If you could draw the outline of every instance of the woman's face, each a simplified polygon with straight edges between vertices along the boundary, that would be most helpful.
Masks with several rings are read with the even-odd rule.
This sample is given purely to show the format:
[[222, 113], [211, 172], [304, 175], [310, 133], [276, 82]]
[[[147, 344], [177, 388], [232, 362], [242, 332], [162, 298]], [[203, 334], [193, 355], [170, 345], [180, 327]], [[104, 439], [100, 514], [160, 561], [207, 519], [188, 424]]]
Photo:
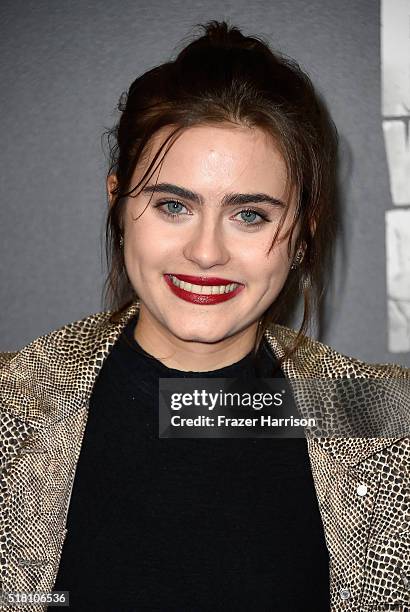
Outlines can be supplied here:
[[[126, 199], [124, 218], [124, 257], [128, 276], [141, 302], [141, 320], [161, 327], [163, 333], [191, 343], [217, 343], [237, 335], [250, 334], [254, 340], [259, 318], [276, 298], [284, 285], [291, 263], [286, 252], [287, 239], [279, 241], [267, 256], [275, 230], [286, 205], [289, 209], [280, 237], [289, 229], [295, 206], [295, 198], [286, 201], [286, 168], [282, 157], [268, 136], [258, 129], [226, 127], [195, 126], [184, 132], [173, 145], [160, 166], [137, 197]], [[228, 280], [240, 286], [229, 299], [219, 299], [221, 280], [211, 280], [213, 297], [198, 297], [197, 288], [184, 285], [174, 291], [172, 278], [166, 275], [181, 275]], [[142, 167], [137, 167], [131, 184], [136, 186], [168, 132], [168, 128], [157, 134], [151, 142], [149, 154]], [[156, 193], [152, 194], [152, 186], [158, 183]], [[297, 237], [295, 231], [292, 247]]]

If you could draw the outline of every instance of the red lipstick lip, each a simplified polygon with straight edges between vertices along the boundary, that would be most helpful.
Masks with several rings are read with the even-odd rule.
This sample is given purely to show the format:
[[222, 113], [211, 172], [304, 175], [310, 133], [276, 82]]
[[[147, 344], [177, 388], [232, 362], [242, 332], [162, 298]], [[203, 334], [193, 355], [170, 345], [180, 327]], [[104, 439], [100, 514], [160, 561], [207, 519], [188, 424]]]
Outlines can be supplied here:
[[185, 282], [198, 285], [210, 286], [213, 285], [228, 285], [233, 283], [241, 285], [241, 283], [237, 283], [237, 281], [215, 277], [200, 277], [188, 275], [174, 274], [169, 274], [166, 276], [173, 276], [178, 279]]
[[[199, 305], [211, 305], [223, 303], [233, 298], [246, 288], [243, 284], [239, 284], [234, 290], [221, 294], [200, 294], [187, 291], [175, 285], [170, 274], [164, 274], [165, 281], [176, 296], [187, 302]], [[195, 277], [187, 277], [190, 278], [197, 278]]]

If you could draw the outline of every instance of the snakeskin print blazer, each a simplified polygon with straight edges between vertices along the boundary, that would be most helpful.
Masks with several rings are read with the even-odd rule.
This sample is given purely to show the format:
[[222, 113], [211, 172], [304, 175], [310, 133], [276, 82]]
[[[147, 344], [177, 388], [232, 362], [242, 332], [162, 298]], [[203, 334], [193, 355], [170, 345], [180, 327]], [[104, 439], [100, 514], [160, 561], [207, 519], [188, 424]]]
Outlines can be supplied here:
[[[19, 351], [0, 353], [0, 404], [1, 408], [0, 477], [0, 554], [2, 588], [4, 592], [53, 591], [66, 533], [66, 521], [75, 472], [87, 419], [87, 408], [96, 376], [127, 321], [140, 310], [137, 300], [123, 314], [119, 323], [109, 322], [110, 312], [94, 314], [38, 338]], [[410, 437], [399, 433], [392, 437], [316, 437], [308, 440], [309, 457], [330, 560], [331, 611], [410, 612], [410, 529], [409, 525]], [[295, 392], [295, 398], [299, 403], [309, 398], [310, 388], [305, 379], [373, 379], [397, 381], [395, 395], [389, 402], [396, 402], [395, 409], [408, 415], [410, 407], [410, 370], [394, 364], [370, 364], [341, 354], [319, 342], [307, 337], [307, 343], [291, 358], [284, 362], [283, 370]], [[273, 325], [264, 334], [274, 354], [279, 357], [296, 332], [284, 326]], [[40, 604], [18, 607], [6, 603], [1, 609], [39, 611], [47, 608]], [[339, 405], [334, 390], [325, 397], [323, 404], [337, 411]], [[364, 392], [358, 399], [358, 410], [369, 399]]]

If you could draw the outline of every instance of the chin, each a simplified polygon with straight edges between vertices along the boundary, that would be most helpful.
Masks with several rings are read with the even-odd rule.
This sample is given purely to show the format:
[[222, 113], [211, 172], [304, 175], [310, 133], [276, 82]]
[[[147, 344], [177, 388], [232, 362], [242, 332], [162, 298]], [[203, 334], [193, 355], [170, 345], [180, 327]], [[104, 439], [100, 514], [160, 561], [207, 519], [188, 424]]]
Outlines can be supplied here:
[[189, 333], [179, 334], [178, 337], [182, 340], [190, 342], [212, 343], [220, 341], [223, 338], [219, 335], [217, 336], [203, 333], [193, 332]]
[[191, 342], [214, 343], [222, 340], [225, 336], [220, 333], [215, 333], [214, 329], [212, 334], [206, 330], [201, 330], [192, 325], [192, 329], [183, 329], [185, 330], [178, 329], [173, 332], [180, 340]]

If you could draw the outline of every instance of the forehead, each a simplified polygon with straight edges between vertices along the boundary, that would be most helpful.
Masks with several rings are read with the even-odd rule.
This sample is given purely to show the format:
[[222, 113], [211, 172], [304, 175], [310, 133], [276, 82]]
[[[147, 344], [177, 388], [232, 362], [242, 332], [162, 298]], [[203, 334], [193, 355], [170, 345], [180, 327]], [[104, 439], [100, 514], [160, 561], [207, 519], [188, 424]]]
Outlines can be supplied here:
[[[226, 124], [194, 126], [186, 129], [176, 137], [163, 159], [164, 150], [170, 145], [166, 144], [159, 157], [163, 161], [158, 165], [157, 159], [153, 178], [161, 177], [161, 181], [171, 182], [213, 193], [233, 188], [245, 187], [259, 190], [263, 187], [283, 194], [287, 183], [286, 165], [279, 148], [270, 134], [258, 128], [251, 128]], [[144, 156], [137, 167], [134, 177], [140, 179], [162, 145], [174, 128], [167, 126], [156, 133], [149, 142], [144, 152]]]

